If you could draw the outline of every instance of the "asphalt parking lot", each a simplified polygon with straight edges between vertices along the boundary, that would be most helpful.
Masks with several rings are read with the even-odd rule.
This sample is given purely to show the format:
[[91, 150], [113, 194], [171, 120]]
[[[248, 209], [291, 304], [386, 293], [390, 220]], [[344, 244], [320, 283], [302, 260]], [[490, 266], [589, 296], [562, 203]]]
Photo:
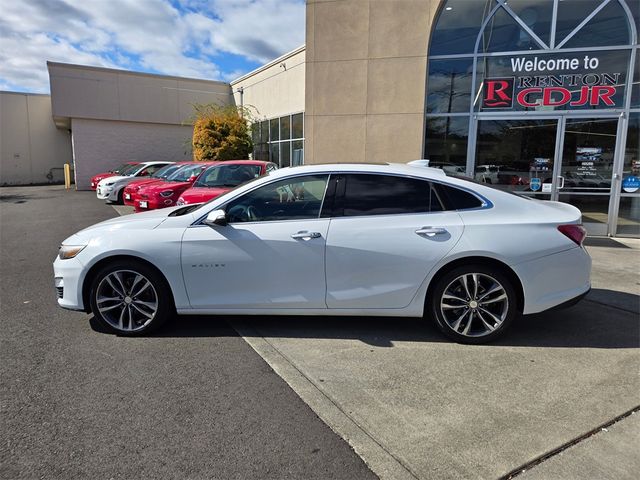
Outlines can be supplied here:
[[76, 230], [117, 214], [89, 192], [65, 192], [56, 186], [0, 189], [0, 302], [2, 306], [0, 473], [1, 478], [133, 478], [386, 478], [498, 478], [526, 468], [520, 478], [632, 478], [639, 469], [640, 412], [609, 424], [640, 406], [640, 306], [640, 241], [592, 241], [588, 249], [594, 258], [594, 289], [587, 299], [571, 309], [523, 318], [500, 342], [483, 346], [464, 346], [445, 341], [431, 325], [410, 319], [259, 317], [181, 317], [151, 338], [128, 339], [102, 333], [86, 314], [63, 311], [56, 306], [50, 265], [60, 241]]
[[2, 333], [0, 347], [0, 479], [114, 479], [127, 478], [233, 479], [334, 478], [372, 479], [376, 478], [344, 440], [330, 430], [315, 414], [222, 318], [181, 318], [153, 338], [122, 338], [101, 332], [87, 314], [64, 311], [56, 306], [51, 264], [63, 239], [81, 228], [116, 215], [114, 209], [96, 200], [94, 192], [66, 192], [59, 187], [0, 188], [0, 296]]

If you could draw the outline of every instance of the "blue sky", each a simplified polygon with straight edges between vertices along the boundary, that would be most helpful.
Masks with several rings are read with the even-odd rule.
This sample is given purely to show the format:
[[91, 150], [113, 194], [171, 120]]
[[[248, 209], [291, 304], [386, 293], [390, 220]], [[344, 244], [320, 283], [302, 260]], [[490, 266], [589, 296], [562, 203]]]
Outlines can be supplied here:
[[304, 43], [305, 13], [304, 0], [32, 0], [10, 1], [3, 2], [0, 11], [0, 90], [48, 93], [49, 87], [46, 61], [62, 62], [215, 80], [231, 80], [299, 46]]

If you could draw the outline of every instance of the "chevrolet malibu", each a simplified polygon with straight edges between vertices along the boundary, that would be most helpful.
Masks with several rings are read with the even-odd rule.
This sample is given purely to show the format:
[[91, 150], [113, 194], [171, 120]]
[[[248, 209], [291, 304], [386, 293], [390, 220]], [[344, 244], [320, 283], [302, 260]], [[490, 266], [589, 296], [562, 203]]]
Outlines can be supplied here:
[[177, 314], [391, 316], [422, 317], [432, 320], [443, 333], [458, 342], [479, 343], [498, 338], [521, 314], [532, 314], [574, 303], [589, 291], [591, 262], [582, 244], [585, 235], [579, 210], [567, 204], [528, 199], [462, 179], [447, 176], [440, 170], [412, 165], [310, 165], [278, 170], [247, 183], [207, 203], [168, 208], [105, 221], [81, 231], [65, 240], [53, 265], [59, 306], [90, 312], [109, 329], [124, 336], [149, 333]]

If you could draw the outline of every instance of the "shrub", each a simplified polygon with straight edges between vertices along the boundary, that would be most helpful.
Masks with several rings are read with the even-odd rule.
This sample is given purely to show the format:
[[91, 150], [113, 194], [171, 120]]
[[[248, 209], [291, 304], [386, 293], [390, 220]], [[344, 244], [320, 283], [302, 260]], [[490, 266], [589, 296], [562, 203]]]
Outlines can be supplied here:
[[194, 105], [195, 112], [193, 123], [194, 128], [192, 142], [194, 160], [199, 161], [243, 159], [248, 158], [253, 148], [248, 122], [250, 119], [248, 110], [241, 107], [209, 104], [207, 105]]

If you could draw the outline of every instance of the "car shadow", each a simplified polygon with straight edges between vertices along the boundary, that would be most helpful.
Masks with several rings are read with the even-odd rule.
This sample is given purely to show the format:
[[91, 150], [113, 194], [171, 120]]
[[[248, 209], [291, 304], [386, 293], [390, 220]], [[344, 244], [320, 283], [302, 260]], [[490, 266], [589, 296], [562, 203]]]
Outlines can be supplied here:
[[[249, 316], [207, 315], [199, 316], [179, 315], [151, 336], [156, 337], [212, 337], [237, 336], [236, 327], [243, 335], [270, 338], [331, 339], [357, 340], [369, 345], [379, 347], [393, 347], [395, 342], [439, 343], [451, 341], [440, 333], [432, 321], [406, 317], [338, 317], [316, 316]], [[602, 348], [608, 349], [640, 348], [640, 296], [611, 290], [594, 289], [586, 299], [571, 308], [520, 317], [504, 336], [490, 344], [495, 347]], [[90, 321], [92, 329], [101, 333], [108, 333], [93, 316]], [[612, 305], [602, 303], [601, 299], [607, 299]]]
[[29, 200], [27, 199], [33, 198], [29, 195], [13, 194], [8, 194], [4, 195], [0, 195], [0, 203], [11, 203], [18, 204], [25, 203]]

